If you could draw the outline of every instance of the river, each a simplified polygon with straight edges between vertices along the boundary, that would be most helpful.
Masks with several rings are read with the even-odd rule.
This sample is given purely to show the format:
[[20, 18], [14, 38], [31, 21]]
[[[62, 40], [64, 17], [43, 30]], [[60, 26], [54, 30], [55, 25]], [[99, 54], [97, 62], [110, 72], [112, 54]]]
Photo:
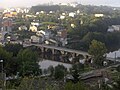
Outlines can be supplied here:
[[58, 65], [62, 65], [67, 68], [68, 71], [72, 66], [72, 64], [69, 64], [55, 61], [47, 60], [43, 59], [45, 60], [40, 61], [39, 63], [40, 67], [42, 70], [47, 69], [48, 69], [49, 66], [53, 66], [54, 67]]

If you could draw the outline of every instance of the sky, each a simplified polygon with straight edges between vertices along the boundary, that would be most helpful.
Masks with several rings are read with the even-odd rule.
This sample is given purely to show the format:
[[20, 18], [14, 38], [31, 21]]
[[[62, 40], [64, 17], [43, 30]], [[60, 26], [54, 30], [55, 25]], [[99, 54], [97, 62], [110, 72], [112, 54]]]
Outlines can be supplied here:
[[23, 7], [21, 6], [26, 7], [28, 7], [40, 4], [49, 3], [51, 1], [55, 3], [61, 3], [72, 2], [76, 1], [82, 4], [86, 5], [90, 4], [88, 5], [102, 5], [115, 6], [119, 6], [120, 8], [120, 0], [0, 0], [0, 7]]

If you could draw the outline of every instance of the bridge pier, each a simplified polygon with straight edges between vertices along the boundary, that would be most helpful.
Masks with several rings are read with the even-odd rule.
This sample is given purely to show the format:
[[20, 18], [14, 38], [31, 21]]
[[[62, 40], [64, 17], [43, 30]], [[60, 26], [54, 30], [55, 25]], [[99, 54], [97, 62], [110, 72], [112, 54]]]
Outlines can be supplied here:
[[55, 49], [52, 49], [52, 53], [54, 56], [55, 52]]
[[47, 58], [48, 60], [51, 56], [52, 58], [51, 59], [63, 62], [70, 63], [75, 63], [80, 61], [78, 60], [83, 60], [83, 59], [87, 61], [89, 61], [89, 59], [90, 55], [86, 52], [75, 50], [65, 48], [53, 46], [43, 45], [39, 44], [35, 45], [37, 44], [34, 45], [38, 47], [41, 49], [41, 53], [43, 53], [42, 58]]

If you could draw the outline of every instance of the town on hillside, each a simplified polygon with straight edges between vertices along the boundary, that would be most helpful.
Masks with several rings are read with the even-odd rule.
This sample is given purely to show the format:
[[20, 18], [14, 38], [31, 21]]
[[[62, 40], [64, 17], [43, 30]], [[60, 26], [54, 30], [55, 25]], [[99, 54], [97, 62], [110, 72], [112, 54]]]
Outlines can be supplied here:
[[52, 2], [47, 4], [39, 5], [29, 7], [18, 7], [4, 8], [0, 8], [0, 90], [120, 90], [120, 7], [105, 6], [103, 5], [99, 6], [91, 5], [83, 5], [76, 2], [69, 3], [65, 3], [53, 4]]

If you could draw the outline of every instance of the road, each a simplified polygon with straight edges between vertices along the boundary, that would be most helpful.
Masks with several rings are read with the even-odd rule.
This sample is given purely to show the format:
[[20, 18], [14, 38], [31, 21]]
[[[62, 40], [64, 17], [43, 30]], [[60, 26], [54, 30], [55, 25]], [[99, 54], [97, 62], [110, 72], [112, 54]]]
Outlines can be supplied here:
[[82, 80], [91, 78], [96, 77], [103, 76], [103, 72], [107, 71], [107, 69], [114, 67], [116, 67], [120, 65], [120, 63], [118, 64], [117, 64], [106, 67], [99, 69], [94, 70], [84, 73], [83, 73], [80, 75]]

